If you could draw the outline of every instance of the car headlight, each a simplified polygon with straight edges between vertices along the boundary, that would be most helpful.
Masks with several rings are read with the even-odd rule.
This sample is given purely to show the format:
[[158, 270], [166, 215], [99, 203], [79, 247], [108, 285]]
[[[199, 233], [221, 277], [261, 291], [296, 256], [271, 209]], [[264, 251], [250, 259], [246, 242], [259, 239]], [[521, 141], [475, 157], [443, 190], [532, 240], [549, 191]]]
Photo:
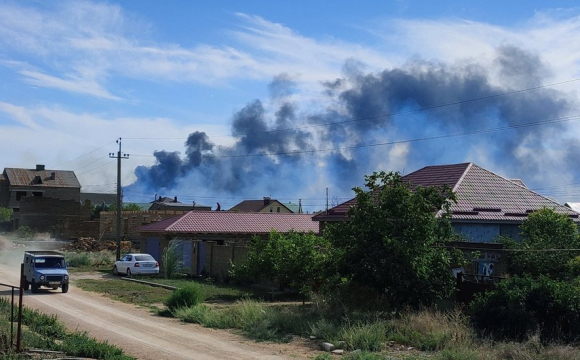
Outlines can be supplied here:
[[44, 281], [45, 277], [44, 275], [40, 275], [39, 279], [40, 281]]
[[69, 280], [69, 276], [67, 275], [65, 275], [64, 278], [65, 281], [68, 281]]

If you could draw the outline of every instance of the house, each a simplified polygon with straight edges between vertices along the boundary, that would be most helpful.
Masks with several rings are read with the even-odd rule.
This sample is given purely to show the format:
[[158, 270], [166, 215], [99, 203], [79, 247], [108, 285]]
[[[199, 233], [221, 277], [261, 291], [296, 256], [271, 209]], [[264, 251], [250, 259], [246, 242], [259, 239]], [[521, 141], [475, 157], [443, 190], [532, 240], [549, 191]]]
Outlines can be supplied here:
[[[494, 243], [499, 236], [505, 236], [517, 240], [521, 239], [519, 225], [532, 213], [543, 208], [550, 208], [558, 213], [567, 215], [578, 224], [580, 215], [568, 207], [561, 205], [553, 200], [528, 189], [521, 180], [513, 180], [507, 179], [472, 163], [462, 163], [449, 165], [428, 166], [404, 176], [403, 181], [407, 182], [412, 190], [418, 187], [449, 185], [456, 194], [458, 202], [451, 205], [451, 224], [456, 233], [464, 240], [474, 245], [470, 246], [463, 243], [462, 247], [466, 252], [484, 248], [479, 259], [474, 264], [474, 273], [490, 275], [490, 269], [502, 269], [502, 254], [497, 245], [483, 247], [472, 243], [487, 244]], [[352, 199], [313, 217], [313, 221], [319, 221], [322, 227], [329, 222], [349, 220], [347, 214], [350, 207], [356, 204], [356, 199]]]
[[38, 231], [50, 231], [56, 235], [67, 236], [78, 230], [79, 222], [90, 219], [90, 205], [81, 205], [80, 200], [80, 192], [81, 186], [74, 172], [61, 170], [47, 170], [44, 165], [36, 165], [36, 169], [5, 168], [0, 179], [0, 206], [9, 208], [13, 211], [12, 220], [12, 229], [16, 229], [21, 226], [28, 226]]
[[160, 197], [151, 203], [149, 210], [165, 210], [182, 211], [199, 210], [210, 211], [212, 206], [210, 206], [199, 204], [194, 201], [189, 204], [182, 203], [177, 200], [177, 195], [173, 198], [165, 197]]
[[256, 212], [265, 213], [269, 212], [282, 213], [291, 213], [295, 212], [291, 208], [277, 200], [273, 199], [269, 197], [264, 197], [263, 200], [245, 200], [241, 202], [229, 209], [229, 211], [244, 212]]
[[80, 201], [83, 203], [88, 200], [92, 205], [96, 205], [98, 206], [103, 204], [108, 205], [112, 204], [116, 204], [116, 197], [117, 199], [116, 193], [94, 193], [80, 192]]
[[159, 260], [163, 251], [172, 239], [180, 239], [180, 251], [182, 251], [185, 265], [193, 276], [205, 274], [212, 277], [222, 277], [226, 276], [231, 263], [239, 263], [245, 261], [249, 245], [254, 236], [267, 237], [272, 230], [283, 233], [293, 231], [318, 233], [318, 224], [312, 221], [312, 215], [303, 214], [242, 212], [222, 211], [189, 211], [187, 213], [144, 226], [140, 228], [141, 238], [140, 251], [149, 253]]

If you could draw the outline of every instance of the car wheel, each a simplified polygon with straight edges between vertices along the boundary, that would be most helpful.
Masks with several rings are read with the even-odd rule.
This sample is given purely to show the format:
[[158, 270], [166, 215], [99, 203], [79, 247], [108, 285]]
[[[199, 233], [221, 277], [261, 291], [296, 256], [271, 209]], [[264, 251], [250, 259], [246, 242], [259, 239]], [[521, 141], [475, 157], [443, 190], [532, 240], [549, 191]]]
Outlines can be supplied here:
[[39, 289], [39, 285], [35, 283], [34, 279], [31, 284], [31, 292], [33, 293], [37, 293]]
[[119, 276], [120, 275], [116, 266], [115, 265], [113, 269], [113, 273], [115, 276]]
[[22, 282], [23, 284], [23, 290], [27, 291], [28, 289], [29, 291], [30, 283], [25, 279], [24, 278]]
[[69, 284], [63, 284], [62, 287], [62, 293], [67, 293], [69, 289]]
[[130, 268], [127, 268], [126, 276], [127, 275], [129, 277], [131, 277], [131, 272]]

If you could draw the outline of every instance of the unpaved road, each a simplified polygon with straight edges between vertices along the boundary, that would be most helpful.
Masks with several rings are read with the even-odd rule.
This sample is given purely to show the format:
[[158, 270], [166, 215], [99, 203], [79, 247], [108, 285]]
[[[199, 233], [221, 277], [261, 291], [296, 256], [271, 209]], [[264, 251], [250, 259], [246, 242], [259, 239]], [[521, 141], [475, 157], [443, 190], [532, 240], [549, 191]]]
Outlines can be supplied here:
[[[161, 317], [151, 314], [148, 310], [108, 299], [98, 294], [84, 291], [71, 285], [68, 294], [63, 294], [59, 291], [42, 290], [35, 295], [26, 290], [23, 300], [25, 306], [37, 309], [47, 314], [55, 314], [71, 330], [87, 331], [90, 336], [102, 341], [106, 341], [123, 349], [126, 353], [139, 359], [221, 359], [309, 359], [317, 353], [305, 347], [305, 341], [299, 341], [287, 344], [258, 343], [224, 331], [209, 329], [195, 325], [182, 323], [175, 319]], [[19, 267], [0, 264], [0, 283], [19, 285]], [[0, 286], [0, 296], [7, 296], [11, 292], [6, 288]]]

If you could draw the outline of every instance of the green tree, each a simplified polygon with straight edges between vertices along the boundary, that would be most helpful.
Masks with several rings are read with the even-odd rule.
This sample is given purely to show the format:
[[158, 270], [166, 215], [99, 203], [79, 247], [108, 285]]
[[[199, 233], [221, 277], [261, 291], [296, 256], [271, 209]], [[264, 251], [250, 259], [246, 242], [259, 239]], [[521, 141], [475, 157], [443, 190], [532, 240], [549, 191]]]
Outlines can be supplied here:
[[8, 208], [2, 207], [0, 207], [0, 221], [10, 221], [12, 213], [12, 210]]
[[577, 226], [572, 219], [565, 214], [558, 214], [553, 209], [544, 208], [529, 215], [521, 226], [522, 241], [518, 243], [512, 240], [505, 240], [504, 245], [509, 248], [523, 251], [512, 252], [509, 256], [509, 273], [516, 275], [528, 274], [535, 277], [545, 275], [553, 279], [564, 279], [570, 274], [570, 262], [579, 252], [557, 250], [576, 249], [580, 248], [580, 239]]
[[453, 280], [450, 272], [451, 254], [444, 248], [445, 242], [451, 237], [452, 231], [449, 219], [451, 202], [455, 200], [455, 194], [447, 187], [418, 187], [412, 191], [397, 172], [377, 172], [365, 177], [367, 190], [355, 187], [356, 203], [349, 211], [350, 221], [346, 221], [327, 227], [324, 235], [332, 244], [332, 264], [336, 266], [334, 270], [342, 281], [371, 290], [394, 308], [427, 305], [438, 299], [449, 295], [453, 287]]
[[234, 268], [233, 275], [239, 278], [249, 278], [255, 281], [269, 281], [273, 283], [288, 286], [299, 291], [303, 294], [307, 294], [316, 289], [322, 281], [324, 276], [323, 271], [326, 261], [327, 255], [326, 251], [328, 244], [324, 238], [319, 237], [312, 233], [301, 233], [297, 232], [281, 233], [272, 231], [267, 239], [255, 237], [252, 241], [246, 261]]
[[[122, 205], [122, 210], [125, 211], [140, 211], [142, 210], [140, 206], [134, 203], [128, 203]], [[116, 211], [116, 204], [110, 204], [109, 206], [108, 204], [106, 211]]]

